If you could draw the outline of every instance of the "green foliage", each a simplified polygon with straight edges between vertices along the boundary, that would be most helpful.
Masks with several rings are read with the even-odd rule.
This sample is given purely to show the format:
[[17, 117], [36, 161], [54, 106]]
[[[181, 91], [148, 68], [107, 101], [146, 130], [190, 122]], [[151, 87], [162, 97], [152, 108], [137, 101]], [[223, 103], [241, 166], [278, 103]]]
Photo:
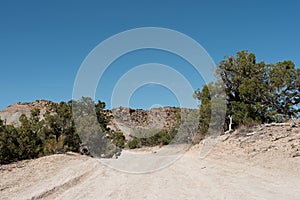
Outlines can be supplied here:
[[60, 135], [57, 141], [56, 138], [50, 138], [45, 141], [43, 147], [45, 148], [43, 148], [45, 155], [59, 153], [61, 153], [65, 151], [65, 144], [64, 146], [65, 141], [65, 137], [64, 135]]
[[193, 97], [199, 99], [201, 102], [199, 110], [199, 123], [198, 132], [193, 139], [192, 143], [198, 143], [205, 135], [209, 134], [213, 134], [215, 132], [219, 132], [223, 128], [222, 119], [225, 115], [226, 111], [225, 107], [226, 107], [224, 88], [224, 86], [221, 81], [216, 81], [218, 82], [212, 83], [213, 82], [204, 85], [202, 91], [196, 90]]
[[235, 125], [247, 123], [251, 121], [261, 123], [277, 121], [284, 121], [296, 116], [299, 112], [300, 94], [300, 68], [297, 69], [292, 61], [285, 61], [274, 64], [266, 64], [263, 62], [256, 62], [256, 58], [254, 54], [246, 51], [241, 51], [234, 57], [229, 57], [221, 62], [217, 71], [217, 75], [225, 82], [229, 112], [232, 113]]
[[[54, 103], [52, 105], [51, 112], [45, 112], [44, 119], [40, 120], [40, 113], [39, 109], [32, 109], [29, 119], [24, 114], [20, 116], [19, 121], [21, 122], [21, 126], [16, 128], [11, 125], [7, 125], [0, 119], [0, 163], [9, 163], [18, 160], [36, 158], [45, 155], [57, 153], [62, 153], [68, 151], [79, 151], [80, 144], [82, 143], [81, 139], [85, 142], [92, 151], [93, 156], [112, 157], [116, 152], [120, 152], [121, 148], [124, 148], [125, 138], [122, 133], [113, 134], [112, 143], [110, 140], [111, 132], [107, 127], [109, 120], [104, 114], [105, 103], [98, 101], [96, 105], [91, 98], [83, 97], [81, 100], [77, 101]], [[75, 129], [75, 123], [73, 118], [73, 114], [77, 115], [77, 126]], [[75, 105], [75, 113], [73, 113], [72, 105]], [[81, 137], [83, 138], [79, 138], [79, 132]]]
[[140, 139], [142, 146], [151, 146], [164, 145], [168, 144], [171, 140], [171, 138], [167, 132], [168, 131], [163, 130], [159, 132], [154, 135], [150, 136], [151, 137], [146, 137], [140, 138]]
[[39, 117], [40, 111], [37, 109], [32, 110], [29, 120], [24, 114], [20, 116], [21, 127], [17, 128], [18, 135], [19, 153], [19, 159], [29, 159], [36, 158], [42, 155], [43, 153], [43, 142], [40, 136], [42, 134], [43, 130], [43, 121], [39, 121]]
[[141, 146], [140, 142], [136, 137], [135, 139], [128, 141], [128, 143], [127, 144], [130, 149], [140, 148]]
[[17, 131], [13, 126], [9, 125], [5, 125], [1, 119], [0, 120], [0, 164], [4, 164], [12, 162], [18, 160], [19, 156], [19, 150], [18, 148], [19, 144], [18, 139], [18, 135]]
[[29, 120], [24, 114], [20, 116], [21, 127], [16, 128], [11, 125], [4, 125], [2, 120], [0, 126], [0, 163], [7, 163], [22, 159], [29, 159], [38, 157], [43, 155], [43, 142], [40, 136], [43, 131], [43, 122], [39, 122], [39, 113], [40, 113], [38, 109], [34, 109], [31, 113]]
[[109, 119], [105, 115], [103, 111], [105, 107], [105, 103], [99, 101], [96, 105], [91, 98], [87, 97], [83, 97], [78, 101], [72, 101], [72, 106], [74, 121], [76, 125], [76, 129], [79, 134], [83, 144], [89, 148], [91, 155], [98, 157], [111, 157], [115, 154], [120, 152], [121, 150], [110, 140], [112, 133], [107, 126], [109, 121]]
[[74, 122], [72, 117], [72, 113], [71, 102], [67, 103], [65, 102], [61, 102], [58, 104], [53, 104], [52, 109], [55, 113], [51, 113], [47, 112], [45, 115], [45, 121], [46, 129], [44, 138], [46, 141], [50, 139], [49, 144], [51, 144], [54, 142], [53, 139], [54, 138], [56, 144], [62, 147], [60, 148], [54, 148], [57, 152], [72, 151], [78, 151], [79, 149], [80, 143], [80, 139], [78, 134], [76, 131]]
[[149, 147], [161, 145], [159, 146], [170, 144], [176, 135], [177, 133], [178, 132], [174, 129], [170, 131], [165, 130], [161, 130], [157, 132], [157, 130], [151, 130], [141, 129], [143, 133], [142, 134], [138, 134], [138, 138], [137, 136], [130, 135], [133, 139], [129, 141], [128, 142], [127, 144], [130, 149], [139, 148], [143, 146], [147, 146]]
[[109, 122], [110, 119], [105, 115], [104, 116], [103, 111], [105, 108], [105, 103], [100, 101], [99, 99], [96, 105], [95, 103], [95, 110], [98, 122], [100, 125], [102, 129], [103, 130], [109, 131], [108, 130], [110, 129], [107, 126]]
[[199, 133], [203, 135], [204, 135], [207, 133], [211, 117], [211, 99], [208, 86], [206, 85], [204, 85], [202, 91], [199, 91], [199, 90], [194, 93], [194, 97], [196, 97], [200, 100], [201, 100], [200, 110], [199, 125]]
[[122, 132], [118, 132], [114, 133], [112, 137], [113, 143], [114, 144], [119, 148], [123, 149], [125, 146], [125, 137]]
[[[244, 51], [240, 51], [234, 56], [225, 57], [216, 70], [216, 77], [223, 82], [225, 87], [227, 107], [227, 115], [232, 115], [234, 127], [241, 124], [258, 123], [281, 122], [299, 116], [300, 90], [300, 69], [295, 67], [293, 61], [285, 61], [272, 64], [267, 64], [263, 62], [257, 62], [255, 54]], [[200, 132], [206, 133], [210, 119], [210, 110], [214, 109], [209, 101], [209, 97], [219, 93], [212, 94], [216, 87], [211, 87], [219, 84], [218, 83], [210, 83], [204, 86], [201, 92], [199, 90], [193, 95], [201, 101], [200, 110]]]

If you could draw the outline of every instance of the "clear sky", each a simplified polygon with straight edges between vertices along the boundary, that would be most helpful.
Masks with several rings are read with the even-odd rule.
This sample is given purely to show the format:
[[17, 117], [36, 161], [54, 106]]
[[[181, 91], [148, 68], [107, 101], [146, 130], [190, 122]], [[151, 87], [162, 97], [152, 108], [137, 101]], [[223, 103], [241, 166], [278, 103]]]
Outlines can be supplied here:
[[[300, 2], [296, 0], [277, 1], [273, 0], [226, 0], [187, 1], [165, 0], [131, 0], [127, 1], [101, 0], [96, 1], [54, 0], [23, 0], [0, 0], [0, 58], [1, 76], [0, 83], [2, 90], [0, 94], [0, 109], [17, 102], [27, 102], [39, 99], [47, 99], [57, 102], [70, 100], [72, 96], [73, 85], [78, 69], [88, 53], [102, 41], [115, 34], [130, 29], [142, 27], [163, 27], [182, 32], [199, 42], [207, 51], [217, 64], [227, 55], [232, 55], [240, 50], [245, 49], [255, 53], [258, 59], [267, 62], [276, 62], [284, 60], [293, 60], [298, 67], [300, 63]], [[96, 97], [110, 104], [111, 90], [114, 84], [121, 75], [132, 67], [149, 62], [156, 62], [170, 65], [177, 69], [188, 65], [178, 58], [164, 52], [150, 51], [138, 52], [122, 57], [114, 63], [113, 71], [104, 78], [104, 83], [99, 83]], [[148, 85], [138, 89], [132, 96], [130, 100], [130, 106], [137, 108], [148, 108], [155, 104], [164, 105], [177, 105], [178, 103], [171, 91], [156, 85]], [[186, 73], [195, 89], [203, 84], [202, 80], [193, 78], [193, 71], [182, 68], [181, 73]], [[120, 66], [126, 66], [122, 70]]]

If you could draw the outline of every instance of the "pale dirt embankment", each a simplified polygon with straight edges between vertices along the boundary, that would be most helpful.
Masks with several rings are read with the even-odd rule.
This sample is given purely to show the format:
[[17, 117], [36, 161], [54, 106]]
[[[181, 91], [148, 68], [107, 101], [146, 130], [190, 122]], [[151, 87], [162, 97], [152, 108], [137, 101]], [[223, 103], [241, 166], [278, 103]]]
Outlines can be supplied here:
[[225, 135], [218, 137], [218, 143], [206, 158], [200, 158], [201, 144], [193, 147], [178, 160], [170, 166], [156, 172], [143, 174], [131, 174], [117, 171], [103, 165], [93, 158], [76, 154], [62, 155], [54, 155], [32, 160], [1, 166], [0, 175], [0, 199], [68, 199], [72, 200], [79, 199], [164, 199], [271, 199], [300, 199], [300, 154], [300, 127], [281, 126], [277, 127], [267, 127], [262, 126], [240, 133], [234, 133], [229, 137]]

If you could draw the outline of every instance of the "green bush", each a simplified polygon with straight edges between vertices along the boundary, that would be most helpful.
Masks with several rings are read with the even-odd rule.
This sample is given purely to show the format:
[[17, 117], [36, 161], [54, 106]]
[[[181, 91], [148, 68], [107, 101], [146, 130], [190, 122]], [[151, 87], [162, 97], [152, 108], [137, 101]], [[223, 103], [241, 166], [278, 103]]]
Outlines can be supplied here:
[[125, 146], [125, 137], [122, 132], [117, 132], [113, 134], [112, 138], [113, 140], [113, 145], [114, 143], [117, 147], [121, 148], [124, 148]]
[[127, 144], [130, 149], [140, 148], [141, 147], [140, 143], [138, 139], [134, 139], [129, 141], [128, 142]]
[[5, 164], [18, 160], [19, 156], [19, 148], [18, 133], [16, 129], [12, 126], [9, 126], [3, 125], [3, 120], [2, 122], [0, 118], [0, 164]]
[[153, 135], [152, 135], [148, 137], [144, 136], [140, 138], [133, 136], [133, 140], [128, 141], [127, 145], [130, 149], [139, 148], [143, 146], [147, 146], [147, 147], [167, 145], [171, 143], [177, 133], [177, 132], [175, 129], [170, 131], [164, 130], [162, 130]]
[[[19, 121], [21, 122], [21, 126], [17, 128], [11, 125], [7, 125], [0, 119], [0, 162], [1, 164], [13, 162], [19, 160], [35, 158], [56, 153], [63, 153], [67, 151], [73, 151], [78, 152], [80, 145], [82, 142], [78, 133], [80, 133], [89, 148], [93, 151], [94, 155], [104, 157], [111, 157], [115, 154], [120, 152], [123, 147], [124, 149], [125, 138], [122, 133], [112, 133], [107, 126], [109, 120], [104, 113], [105, 103], [99, 101], [95, 104], [91, 98], [83, 97], [80, 101], [74, 101], [57, 103], [53, 103], [52, 106], [53, 113], [46, 112], [42, 121], [40, 118], [40, 113], [39, 109], [33, 109], [29, 118], [27, 118], [24, 114], [20, 116]], [[71, 106], [75, 106], [75, 110], [80, 120], [76, 127], [73, 117], [74, 111]], [[93, 115], [86, 115], [87, 113], [96, 111], [96, 120], [90, 120]], [[113, 135], [112, 138], [106, 138], [107, 133], [109, 135]], [[96, 123], [90, 123], [94, 121]]]

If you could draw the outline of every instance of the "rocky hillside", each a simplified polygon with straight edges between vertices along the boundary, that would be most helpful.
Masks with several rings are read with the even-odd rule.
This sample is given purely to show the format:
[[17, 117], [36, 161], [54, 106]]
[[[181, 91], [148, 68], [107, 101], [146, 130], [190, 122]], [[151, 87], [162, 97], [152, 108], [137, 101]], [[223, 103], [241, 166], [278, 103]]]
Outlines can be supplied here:
[[[174, 127], [176, 123], [180, 113], [180, 109], [173, 107], [153, 108], [149, 110], [134, 109], [128, 108], [120, 107], [110, 110], [104, 110], [105, 114], [110, 117], [110, 123], [109, 127], [116, 131], [121, 131], [130, 134], [130, 129], [138, 127], [148, 129], [152, 128], [169, 130]], [[20, 124], [19, 117], [24, 113], [28, 118], [32, 109], [36, 108], [40, 109], [40, 118], [42, 119], [46, 111], [53, 112], [52, 108], [53, 102], [45, 100], [39, 100], [29, 103], [19, 103], [9, 106], [5, 109], [0, 112], [0, 118], [8, 124], [13, 124], [17, 126]]]
[[36, 108], [40, 109], [40, 117], [42, 120], [44, 113], [45, 115], [46, 111], [52, 112], [52, 106], [53, 102], [45, 100], [36, 100], [38, 101], [27, 103], [20, 103], [20, 102], [7, 107], [7, 108], [1, 111], [0, 112], [0, 118], [5, 121], [6, 121], [7, 124], [12, 124], [17, 126], [20, 125], [19, 118], [22, 114], [25, 114], [28, 118], [30, 115], [30, 113], [32, 109]]
[[180, 108], [169, 107], [153, 108], [149, 110], [134, 109], [128, 108], [120, 107], [110, 110], [106, 110], [105, 113], [111, 118], [109, 127], [113, 130], [118, 131], [124, 132], [126, 137], [132, 133], [133, 129], [139, 128], [142, 129], [160, 129], [170, 130], [175, 127], [176, 123], [177, 123], [180, 116]]
[[249, 155], [254, 156], [260, 154], [265, 154], [269, 153], [278, 154], [283, 154], [287, 157], [300, 157], [300, 120], [296, 120], [285, 123], [280, 123], [264, 124], [250, 127], [242, 126], [231, 134], [227, 134], [220, 137], [220, 140], [223, 142], [224, 146], [231, 147], [235, 146], [238, 150], [238, 152], [244, 152]]

